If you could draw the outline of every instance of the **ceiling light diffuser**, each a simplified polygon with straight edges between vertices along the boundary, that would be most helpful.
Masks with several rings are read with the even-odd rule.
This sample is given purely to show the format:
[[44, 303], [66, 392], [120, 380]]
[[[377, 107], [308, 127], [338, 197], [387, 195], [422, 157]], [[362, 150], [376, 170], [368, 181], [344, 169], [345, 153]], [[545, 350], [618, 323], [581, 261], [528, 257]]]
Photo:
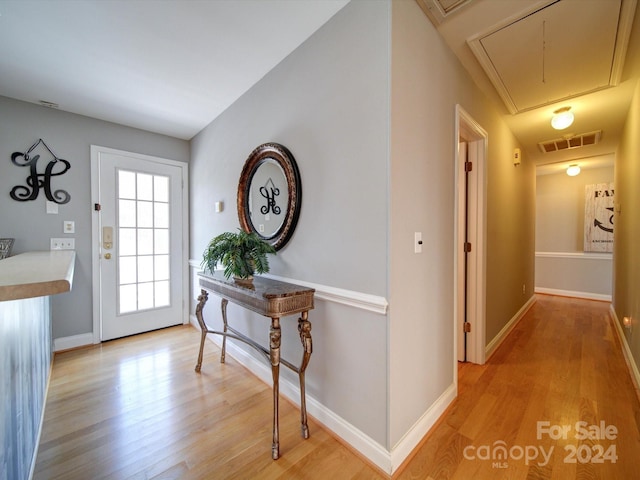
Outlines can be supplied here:
[[555, 111], [553, 116], [551, 120], [551, 124], [554, 129], [558, 130], [562, 130], [569, 127], [573, 123], [574, 119], [574, 115], [570, 111], [571, 107], [564, 107]]
[[573, 164], [569, 166], [566, 171], [567, 175], [572, 176], [572, 177], [577, 175], [579, 174], [581, 170], [578, 164]]

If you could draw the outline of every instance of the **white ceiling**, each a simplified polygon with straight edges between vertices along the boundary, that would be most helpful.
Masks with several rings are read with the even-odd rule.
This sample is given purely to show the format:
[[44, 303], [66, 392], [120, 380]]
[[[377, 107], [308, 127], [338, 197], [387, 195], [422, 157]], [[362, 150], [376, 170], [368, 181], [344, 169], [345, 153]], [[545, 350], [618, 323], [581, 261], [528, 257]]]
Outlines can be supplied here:
[[[601, 166], [603, 158], [612, 159], [618, 144], [635, 86], [640, 78], [640, 20], [634, 17], [637, 0], [458, 0], [416, 0], [479, 86], [502, 110], [504, 120], [523, 146], [525, 157], [539, 164], [567, 165], [580, 158], [584, 167]], [[541, 153], [537, 143], [602, 130], [601, 142], [595, 145], [549, 153]], [[570, 105], [576, 121], [567, 130], [557, 131], [550, 127], [553, 110]]]
[[[0, 0], [0, 95], [37, 103], [42, 100], [59, 104], [59, 109], [186, 139], [195, 135], [349, 2], [347, 0]], [[615, 152], [634, 88], [640, 77], [640, 18], [631, 23], [637, 0], [416, 0], [478, 85], [501, 110], [505, 121], [521, 143], [525, 157], [539, 164], [569, 164], [582, 157], [599, 158]], [[601, 130], [603, 138], [598, 145], [544, 154], [538, 149], [539, 142]], [[557, 132], [548, 124], [553, 110], [570, 104], [577, 120], [567, 131]], [[616, 67], [616, 50], [620, 54], [620, 26], [624, 29], [625, 15], [620, 13], [619, 6], [632, 12], [626, 15], [631, 37], [620, 67]], [[603, 84], [602, 67], [610, 69], [613, 88]], [[511, 96], [516, 108], [505, 101], [505, 95]], [[544, 36], [540, 33], [541, 17], [544, 22]], [[531, 14], [542, 8], [543, 17]], [[542, 39], [545, 45], [542, 62]]]
[[60, 0], [0, 0], [0, 95], [36, 103], [42, 100], [58, 104], [62, 110], [186, 139], [195, 135], [347, 4], [347, 0]]

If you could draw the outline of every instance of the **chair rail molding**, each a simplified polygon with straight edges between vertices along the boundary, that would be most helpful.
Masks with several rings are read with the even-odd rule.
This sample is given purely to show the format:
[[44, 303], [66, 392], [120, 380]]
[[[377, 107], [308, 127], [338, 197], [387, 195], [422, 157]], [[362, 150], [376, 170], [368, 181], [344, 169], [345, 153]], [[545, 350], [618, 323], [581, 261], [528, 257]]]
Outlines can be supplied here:
[[[360, 292], [333, 287], [270, 274], [264, 274], [265, 277], [281, 281], [316, 289], [315, 298], [345, 305], [383, 315], [387, 314], [388, 302], [385, 297], [378, 296]], [[198, 260], [193, 259], [189, 261], [189, 266], [197, 271], [202, 268]], [[193, 276], [197, 272], [193, 272]], [[196, 281], [193, 285], [197, 285]]]

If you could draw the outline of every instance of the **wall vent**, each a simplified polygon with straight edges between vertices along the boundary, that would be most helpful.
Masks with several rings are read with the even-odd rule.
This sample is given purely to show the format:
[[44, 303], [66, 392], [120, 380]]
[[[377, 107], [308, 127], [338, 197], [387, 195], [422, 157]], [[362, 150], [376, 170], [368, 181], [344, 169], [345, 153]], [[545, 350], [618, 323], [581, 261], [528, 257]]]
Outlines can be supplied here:
[[602, 133], [601, 129], [598, 131], [592, 132], [566, 137], [546, 141], [538, 143], [539, 148], [542, 153], [549, 153], [591, 145], [597, 144], [600, 140]]
[[59, 107], [59, 105], [57, 103], [44, 100], [39, 100], [38, 103], [43, 106], [50, 108], [58, 109]]

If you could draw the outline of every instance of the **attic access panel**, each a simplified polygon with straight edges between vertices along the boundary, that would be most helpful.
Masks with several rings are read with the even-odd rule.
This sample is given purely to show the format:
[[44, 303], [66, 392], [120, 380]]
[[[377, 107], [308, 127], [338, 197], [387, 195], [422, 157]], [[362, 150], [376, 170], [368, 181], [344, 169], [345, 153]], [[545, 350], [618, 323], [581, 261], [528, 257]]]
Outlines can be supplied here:
[[[470, 39], [468, 43], [511, 112], [517, 113], [612, 86], [618, 83], [629, 33], [618, 38], [618, 30], [623, 16], [622, 12], [623, 0], [592, 1], [576, 0], [561, 0], [496, 26], [489, 31]], [[626, 4], [633, 4], [631, 19], [635, 8], [635, 0]]]

